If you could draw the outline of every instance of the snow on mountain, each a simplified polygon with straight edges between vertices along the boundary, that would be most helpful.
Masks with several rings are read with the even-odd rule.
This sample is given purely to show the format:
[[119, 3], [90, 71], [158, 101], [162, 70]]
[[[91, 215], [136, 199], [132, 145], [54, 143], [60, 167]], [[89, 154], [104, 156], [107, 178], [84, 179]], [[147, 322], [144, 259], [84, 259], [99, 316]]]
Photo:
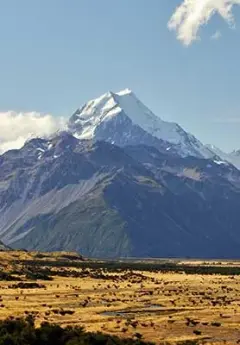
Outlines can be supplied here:
[[236, 150], [230, 153], [227, 153], [221, 150], [215, 146], [213, 145], [206, 145], [206, 146], [213, 154], [218, 156], [219, 157], [223, 160], [228, 162], [232, 164], [237, 168], [240, 169], [240, 150]]
[[228, 161], [230, 162], [234, 165], [239, 169], [240, 169], [240, 150], [236, 150], [234, 151], [229, 154], [228, 155]]
[[164, 121], [145, 106], [135, 95], [131, 90], [126, 89], [116, 93], [108, 92], [100, 97], [90, 101], [81, 108], [76, 111], [70, 119], [69, 124], [69, 128], [76, 137], [80, 139], [88, 139], [105, 140], [121, 146], [136, 144], [147, 144], [157, 146], [157, 140], [165, 142], [164, 150], [172, 150], [183, 156], [194, 156], [208, 158], [212, 158], [212, 151], [206, 147], [192, 135], [183, 130], [178, 124], [170, 122]]
[[214, 154], [212, 155], [216, 155], [222, 158], [222, 159], [226, 159], [228, 155], [228, 154], [224, 152], [220, 149], [214, 145], [210, 144], [208, 144], [204, 146], [210, 150], [208, 151], [210, 151]]

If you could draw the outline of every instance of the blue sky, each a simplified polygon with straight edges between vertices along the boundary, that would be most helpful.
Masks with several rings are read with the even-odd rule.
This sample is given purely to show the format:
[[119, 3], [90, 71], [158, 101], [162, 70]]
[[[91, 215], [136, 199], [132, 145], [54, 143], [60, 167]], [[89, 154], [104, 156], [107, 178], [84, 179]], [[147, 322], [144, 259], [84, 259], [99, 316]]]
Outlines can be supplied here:
[[[0, 112], [4, 113], [10, 110], [21, 112], [37, 111], [43, 113], [49, 113], [55, 116], [67, 116], [86, 101], [110, 90], [117, 91], [127, 87], [131, 88], [144, 103], [163, 119], [177, 122], [205, 143], [212, 143], [227, 151], [240, 148], [240, 102], [239, 91], [240, 71], [239, 67], [240, 55], [240, 7], [235, 6], [233, 11], [236, 22], [236, 28], [231, 30], [223, 19], [216, 15], [200, 31], [201, 39], [186, 47], [176, 38], [176, 34], [168, 29], [167, 25], [177, 5], [181, 4], [182, 0], [123, 0], [119, 1], [107, 0], [43, 0], [39, 1], [25, 0], [0, 0], [0, 40], [1, 44], [0, 65]], [[218, 30], [222, 36], [216, 40], [210, 39]]]

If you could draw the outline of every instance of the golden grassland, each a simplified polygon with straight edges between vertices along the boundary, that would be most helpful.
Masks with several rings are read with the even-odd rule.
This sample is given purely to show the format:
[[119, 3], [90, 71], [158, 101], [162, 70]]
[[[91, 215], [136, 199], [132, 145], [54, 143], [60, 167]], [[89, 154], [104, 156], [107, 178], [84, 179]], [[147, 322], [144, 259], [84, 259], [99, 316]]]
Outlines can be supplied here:
[[[222, 275], [208, 275], [161, 272], [123, 270], [119, 272], [101, 270], [85, 269], [78, 267], [71, 267], [71, 263], [81, 259], [70, 253], [35, 253], [16, 251], [0, 252], [0, 267], [2, 272], [10, 272], [16, 281], [0, 281], [0, 320], [10, 316], [19, 317], [34, 314], [37, 326], [43, 321], [59, 324], [63, 326], [72, 325], [80, 325], [91, 331], [99, 331], [124, 337], [132, 337], [137, 333], [141, 334], [143, 340], [150, 341], [160, 344], [179, 344], [187, 340], [198, 339], [200, 344], [240, 344], [240, 276]], [[36, 272], [44, 269], [47, 261], [52, 262], [51, 271], [53, 280], [36, 280], [37, 287], [18, 285], [18, 283], [34, 283], [26, 278], [25, 273], [28, 266], [28, 261], [37, 259], [43, 263], [34, 268]], [[204, 265], [228, 265], [220, 262], [208, 263]], [[229, 262], [230, 267], [239, 266], [238, 262]], [[194, 265], [199, 265], [204, 263], [194, 261], [187, 264]], [[77, 276], [67, 276], [70, 271]], [[53, 266], [60, 261], [63, 265]], [[68, 263], [65, 268], [64, 262]]]

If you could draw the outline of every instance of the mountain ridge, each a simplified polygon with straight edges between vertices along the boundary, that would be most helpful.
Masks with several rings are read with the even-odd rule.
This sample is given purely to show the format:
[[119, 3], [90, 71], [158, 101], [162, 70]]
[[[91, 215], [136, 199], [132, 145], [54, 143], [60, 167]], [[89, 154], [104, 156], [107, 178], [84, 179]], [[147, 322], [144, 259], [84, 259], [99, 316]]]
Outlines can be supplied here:
[[[193, 135], [188, 133], [180, 127], [177, 123], [164, 121], [143, 104], [130, 89], [126, 89], [117, 93], [109, 92], [88, 102], [82, 107], [76, 110], [70, 118], [68, 125], [69, 130], [79, 139], [88, 139], [105, 140], [120, 146], [132, 145], [131, 141], [137, 131], [138, 144], [148, 144], [167, 151], [174, 152], [183, 156], [191, 155], [206, 158], [212, 157], [212, 152], [197, 139]], [[118, 138], [116, 134], [109, 130], [109, 126], [117, 132], [119, 127], [123, 137]]]
[[9, 151], [0, 157], [0, 238], [7, 244], [14, 248], [54, 251], [62, 250], [77, 251], [87, 257], [159, 257], [163, 256], [176, 257], [193, 256], [204, 257], [235, 257], [239, 256], [240, 240], [238, 229], [239, 219], [236, 211], [239, 207], [240, 172], [230, 164], [221, 165], [207, 159], [192, 157], [170, 156], [168, 152], [162, 153], [153, 147], [137, 145], [122, 148], [107, 142], [90, 140], [80, 140], [66, 132], [62, 132], [50, 139], [33, 139], [27, 142], [22, 149]]
[[234, 165], [223, 159], [210, 147], [206, 147], [193, 136], [184, 131], [178, 124], [164, 122], [142, 104], [129, 89], [116, 93], [109, 93], [89, 102], [73, 114], [69, 121], [67, 131], [60, 131], [46, 138], [35, 138], [28, 140], [21, 149], [8, 151], [0, 156], [0, 240], [14, 248], [22, 248], [46, 251], [57, 251], [61, 250], [76, 251], [87, 257], [109, 258], [128, 257], [239, 257], [240, 241], [239, 227], [240, 187], [240, 172]]
[[227, 153], [223, 151], [217, 147], [213, 145], [207, 144], [209, 145], [205, 145], [212, 153], [218, 157], [219, 157], [224, 161], [228, 162], [232, 164], [237, 168], [240, 169], [240, 150], [235, 150], [229, 153]]

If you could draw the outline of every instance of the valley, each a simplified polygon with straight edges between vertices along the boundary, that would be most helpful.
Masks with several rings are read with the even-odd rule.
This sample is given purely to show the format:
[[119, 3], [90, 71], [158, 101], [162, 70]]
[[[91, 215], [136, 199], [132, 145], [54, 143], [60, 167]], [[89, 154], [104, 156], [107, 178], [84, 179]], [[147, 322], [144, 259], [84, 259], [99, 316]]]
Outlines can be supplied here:
[[240, 280], [240, 263], [236, 261], [206, 261], [156, 260], [106, 261], [84, 260], [80, 255], [72, 253], [48, 253], [17, 251], [2, 251], [0, 255], [1, 268], [0, 295], [0, 318], [33, 316], [37, 328], [43, 322], [56, 323], [64, 328], [69, 325], [76, 326], [83, 326], [85, 330], [93, 332], [99, 331], [104, 333], [118, 336], [122, 338], [136, 338], [161, 344], [237, 344], [240, 338], [239, 324], [240, 320], [239, 284]]
[[91, 0], [59, 1], [1, 1], [1, 46], [0, 65], [1, 85], [0, 108], [0, 345], [240, 345], [240, 180], [239, 49], [240, 0], [217, 0], [129, 1]]

